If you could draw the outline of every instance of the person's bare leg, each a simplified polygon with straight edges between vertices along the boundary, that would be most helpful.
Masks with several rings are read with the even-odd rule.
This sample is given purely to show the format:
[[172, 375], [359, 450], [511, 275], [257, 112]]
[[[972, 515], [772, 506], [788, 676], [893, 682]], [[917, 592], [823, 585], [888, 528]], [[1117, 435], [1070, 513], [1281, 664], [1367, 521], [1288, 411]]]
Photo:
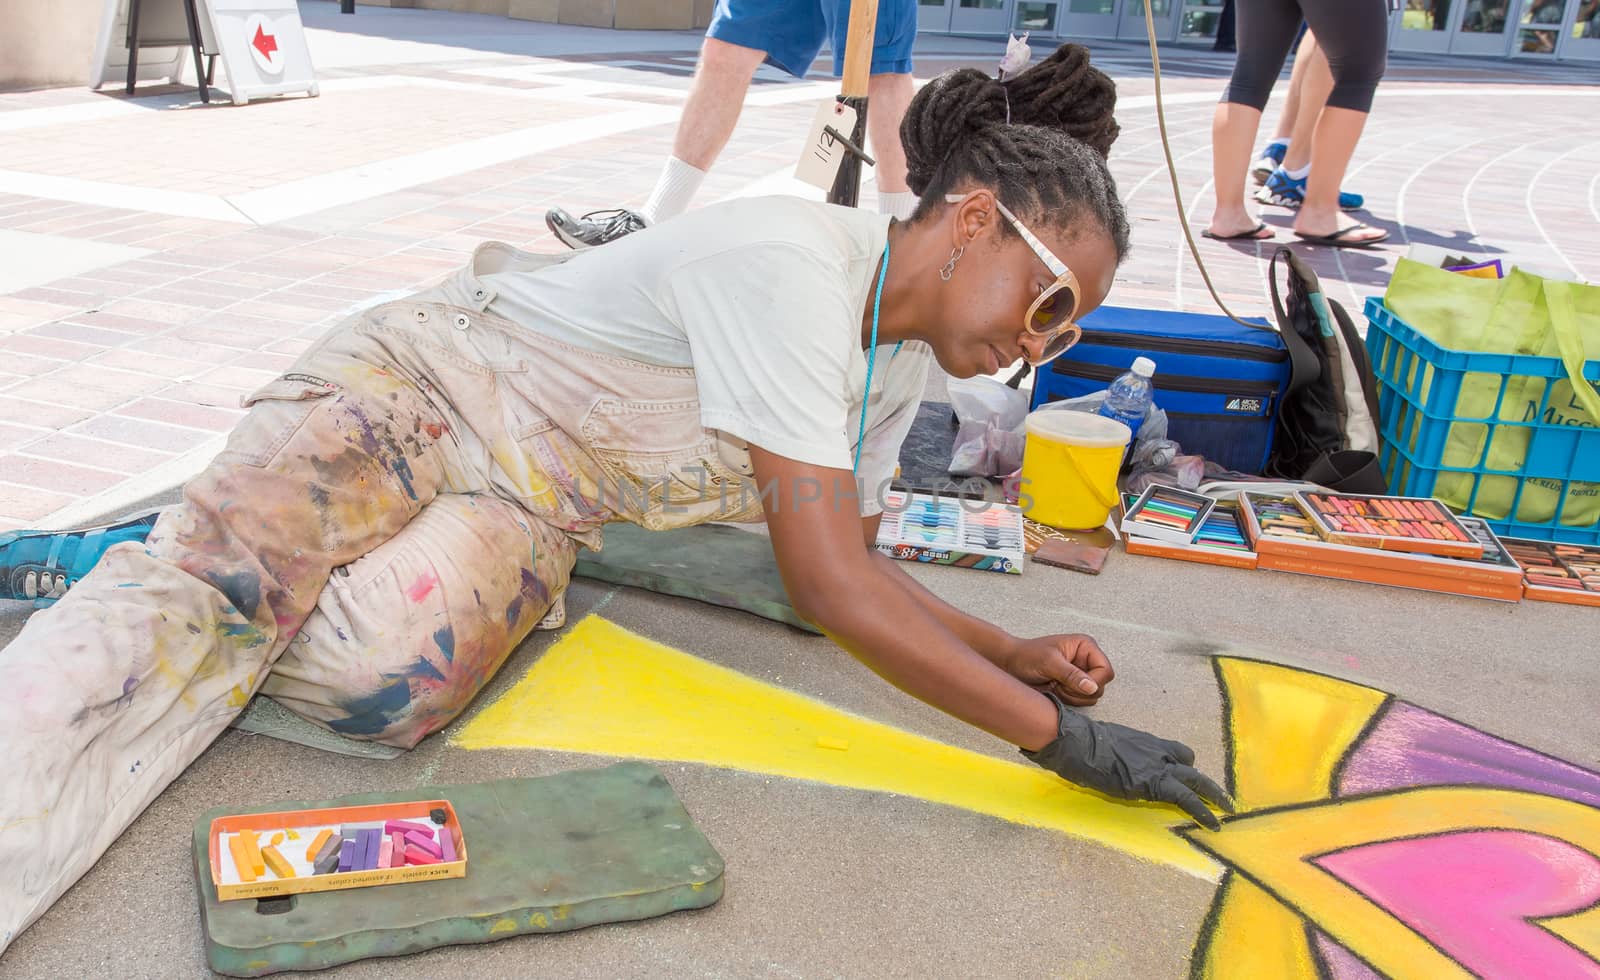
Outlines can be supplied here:
[[694, 78], [675, 137], [673, 154], [678, 159], [702, 171], [709, 170], [728, 141], [737, 123], [748, 88], [755, 72], [766, 58], [764, 52], [707, 37], [704, 42]]
[[1274, 136], [1275, 141], [1291, 140], [1293, 136], [1301, 105], [1301, 94], [1304, 86], [1306, 71], [1311, 59], [1307, 57], [1314, 52], [1320, 55], [1316, 48], [1314, 36], [1308, 32], [1302, 40], [1291, 69], [1290, 83]]
[[909, 190], [906, 181], [907, 164], [899, 129], [914, 92], [913, 76], [909, 74], [876, 74], [869, 77], [869, 94], [868, 133], [872, 152], [876, 160], [875, 179], [880, 191], [899, 192]]
[[899, 128], [914, 93], [913, 77], [909, 74], [874, 74], [869, 78], [867, 127], [871, 153], [875, 159], [874, 176], [881, 211], [906, 221], [914, 210], [917, 202], [906, 181], [907, 164]]
[[734, 131], [753, 75], [765, 58], [765, 52], [709, 38], [704, 41], [695, 76], [675, 136], [673, 154], [664, 164], [654, 188], [641, 213], [648, 222], [655, 223], [676, 216], [688, 208], [705, 177]]
[[[1314, 135], [1318, 121], [1334, 84], [1332, 74], [1325, 55], [1320, 48], [1314, 48], [1309, 57], [1303, 48], [1295, 63], [1295, 72], [1302, 75], [1302, 87], [1297, 96], [1292, 92], [1290, 97], [1297, 102], [1297, 120], [1290, 134], [1291, 140], [1282, 165], [1284, 169], [1292, 172], [1301, 170], [1311, 163], [1314, 151]], [[1301, 72], [1303, 62], [1306, 70]], [[1305, 40], [1312, 40], [1309, 34]]]
[[[1238, 103], [1223, 102], [1218, 105], [1214, 118], [1212, 135], [1214, 183], [1216, 205], [1208, 230], [1215, 237], [1232, 237], [1248, 232], [1258, 225], [1258, 221], [1247, 209], [1245, 203], [1245, 182], [1251, 156], [1251, 148], [1256, 137], [1262, 114], [1260, 110]], [[1271, 238], [1271, 230], [1263, 230], [1258, 237]]]
[[[1368, 113], [1329, 106], [1323, 109], [1314, 131], [1310, 173], [1304, 203], [1299, 210], [1294, 226], [1295, 232], [1306, 235], [1325, 236], [1361, 223], [1343, 215], [1339, 208], [1339, 191], [1347, 167], [1368, 117]], [[1358, 242], [1382, 239], [1386, 234], [1377, 228], [1348, 237], [1347, 241]]]

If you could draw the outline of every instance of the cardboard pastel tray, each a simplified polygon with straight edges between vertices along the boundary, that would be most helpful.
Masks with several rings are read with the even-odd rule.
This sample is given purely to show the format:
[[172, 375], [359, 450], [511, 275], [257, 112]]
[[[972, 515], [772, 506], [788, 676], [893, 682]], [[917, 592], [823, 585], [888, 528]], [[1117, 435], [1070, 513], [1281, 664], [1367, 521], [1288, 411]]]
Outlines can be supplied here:
[[1524, 574], [1524, 597], [1530, 600], [1589, 606], [1600, 606], [1600, 575], [1595, 572], [1600, 566], [1600, 548], [1527, 539], [1504, 538], [1503, 543]]
[[1432, 498], [1302, 492], [1295, 495], [1320, 536], [1334, 543], [1386, 550], [1466, 558], [1481, 558], [1485, 550], [1441, 502]]
[[[211, 822], [208, 847], [211, 878], [219, 900], [223, 901], [376, 886], [465, 876], [467, 872], [467, 848], [455, 810], [447, 799], [398, 803], [248, 814], [218, 817]], [[427, 814], [436, 809], [444, 810], [447, 818], [439, 833], [451, 835], [456, 860], [436, 863], [319, 874], [297, 873], [292, 877], [279, 877], [270, 869], [253, 881], [242, 881], [232, 866], [232, 858], [224, 841], [227, 836], [248, 830], [265, 835], [292, 829], [299, 834], [299, 840], [287, 840], [278, 848], [287, 855], [308, 848], [322, 829], [349, 824], [385, 823], [390, 820], [417, 820], [418, 814]]]

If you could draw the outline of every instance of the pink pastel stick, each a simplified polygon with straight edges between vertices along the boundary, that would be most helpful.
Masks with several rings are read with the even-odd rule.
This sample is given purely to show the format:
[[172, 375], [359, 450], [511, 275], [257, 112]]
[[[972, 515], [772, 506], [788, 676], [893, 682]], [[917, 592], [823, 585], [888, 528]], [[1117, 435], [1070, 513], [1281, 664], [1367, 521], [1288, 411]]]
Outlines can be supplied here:
[[385, 824], [385, 833], [391, 835], [408, 833], [413, 831], [432, 834], [432, 825], [403, 820], [388, 820]]
[[399, 833], [394, 833], [388, 838], [391, 843], [391, 862], [390, 867], [405, 867], [405, 842], [403, 836]]
[[447, 862], [455, 862], [457, 858], [452, 834], [448, 827], [440, 828], [439, 837], [442, 853], [442, 861]]
[[386, 836], [380, 840], [379, 848], [378, 867], [386, 869], [392, 867], [393, 846], [393, 838]]
[[412, 845], [405, 850], [405, 860], [412, 865], [430, 865], [440, 863], [438, 858]]
[[415, 846], [425, 851], [437, 859], [443, 855], [440, 847], [435, 841], [432, 834], [421, 834], [414, 832], [408, 832], [403, 836], [408, 847]]

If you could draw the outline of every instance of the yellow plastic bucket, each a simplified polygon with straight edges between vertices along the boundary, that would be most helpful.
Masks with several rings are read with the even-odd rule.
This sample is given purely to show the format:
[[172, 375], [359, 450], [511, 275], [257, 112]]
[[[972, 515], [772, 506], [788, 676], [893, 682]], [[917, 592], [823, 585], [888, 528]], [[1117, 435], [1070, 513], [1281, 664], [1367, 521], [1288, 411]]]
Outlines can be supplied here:
[[1034, 411], [1025, 420], [1026, 433], [1019, 499], [1024, 515], [1037, 522], [1063, 529], [1090, 529], [1104, 524], [1117, 501], [1117, 476], [1132, 433], [1126, 424], [1096, 414], [1060, 409]]

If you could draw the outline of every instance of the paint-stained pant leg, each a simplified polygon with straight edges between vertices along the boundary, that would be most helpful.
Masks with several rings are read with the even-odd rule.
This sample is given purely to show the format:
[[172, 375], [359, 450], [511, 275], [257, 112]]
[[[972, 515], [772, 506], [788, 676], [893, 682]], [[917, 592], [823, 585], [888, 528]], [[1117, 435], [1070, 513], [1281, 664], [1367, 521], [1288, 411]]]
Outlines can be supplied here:
[[261, 391], [215, 462], [185, 489], [183, 503], [165, 513], [146, 543], [118, 545], [55, 606], [34, 615], [0, 657], [0, 943], [0, 952], [86, 871], [128, 825], [230, 723], [316, 603], [332, 568], [354, 561], [393, 536], [432, 499], [455, 465], [437, 410], [416, 390], [357, 360], [330, 359], [325, 378], [280, 379]]
[[331, 575], [313, 612], [264, 682], [261, 690], [299, 714], [347, 736], [410, 748], [457, 717], [568, 586], [578, 547], [568, 535], [533, 517], [518, 505], [490, 495], [441, 494], [390, 541]]

